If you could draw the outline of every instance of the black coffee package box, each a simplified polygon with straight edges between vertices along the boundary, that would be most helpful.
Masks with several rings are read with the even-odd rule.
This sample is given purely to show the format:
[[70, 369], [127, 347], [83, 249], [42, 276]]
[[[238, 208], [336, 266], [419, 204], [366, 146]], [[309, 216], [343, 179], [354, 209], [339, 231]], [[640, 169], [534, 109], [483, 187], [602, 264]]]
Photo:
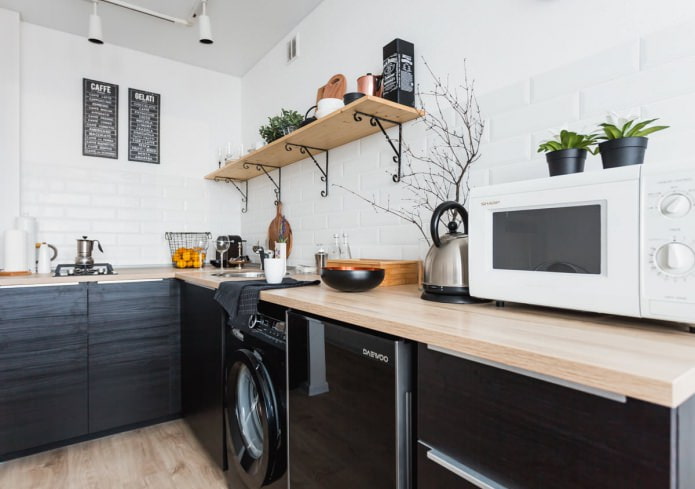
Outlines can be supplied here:
[[408, 106], [414, 107], [415, 103], [414, 54], [414, 44], [400, 39], [396, 39], [383, 47], [383, 98]]

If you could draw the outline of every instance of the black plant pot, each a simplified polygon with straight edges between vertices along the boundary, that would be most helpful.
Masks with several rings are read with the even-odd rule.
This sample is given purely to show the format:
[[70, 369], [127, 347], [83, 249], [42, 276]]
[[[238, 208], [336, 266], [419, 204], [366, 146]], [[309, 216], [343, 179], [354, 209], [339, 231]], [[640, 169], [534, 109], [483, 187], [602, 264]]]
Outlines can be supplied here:
[[566, 149], [564, 150], [559, 150], [546, 153], [546, 158], [549, 169], [549, 173], [551, 177], [556, 176], [583, 172], [588, 151], [584, 149]]
[[599, 144], [599, 149], [601, 156], [604, 169], [633, 165], [643, 164], [648, 142], [648, 138], [644, 137], [628, 137], [624, 138], [608, 140]]

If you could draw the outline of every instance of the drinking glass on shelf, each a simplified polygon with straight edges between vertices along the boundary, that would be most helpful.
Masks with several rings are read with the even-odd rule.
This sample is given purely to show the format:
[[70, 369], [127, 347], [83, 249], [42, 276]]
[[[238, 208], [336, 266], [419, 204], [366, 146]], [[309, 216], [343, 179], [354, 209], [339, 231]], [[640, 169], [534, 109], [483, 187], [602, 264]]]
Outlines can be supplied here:
[[231, 244], [228, 236], [218, 236], [216, 240], [216, 249], [220, 254], [220, 268], [224, 268], [224, 257], [225, 253], [229, 250]]
[[204, 268], [207, 256], [207, 252], [209, 241], [207, 237], [197, 240], [193, 249], [194, 253], [194, 260], [193, 260], [195, 268]]

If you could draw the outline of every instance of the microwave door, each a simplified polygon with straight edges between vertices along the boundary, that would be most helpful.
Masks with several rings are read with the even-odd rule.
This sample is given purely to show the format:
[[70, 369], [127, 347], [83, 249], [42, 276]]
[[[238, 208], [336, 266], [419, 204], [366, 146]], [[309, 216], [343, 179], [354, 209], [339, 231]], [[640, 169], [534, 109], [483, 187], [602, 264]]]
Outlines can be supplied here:
[[493, 247], [492, 268], [499, 270], [521, 270], [529, 272], [554, 273], [567, 273], [601, 275], [602, 271], [603, 208], [605, 204], [594, 203], [585, 205], [493, 212]]
[[546, 189], [472, 200], [471, 231], [471, 291], [474, 296], [498, 300], [607, 313], [639, 316], [639, 257], [637, 241], [639, 237], [639, 191], [633, 180], [575, 187]]

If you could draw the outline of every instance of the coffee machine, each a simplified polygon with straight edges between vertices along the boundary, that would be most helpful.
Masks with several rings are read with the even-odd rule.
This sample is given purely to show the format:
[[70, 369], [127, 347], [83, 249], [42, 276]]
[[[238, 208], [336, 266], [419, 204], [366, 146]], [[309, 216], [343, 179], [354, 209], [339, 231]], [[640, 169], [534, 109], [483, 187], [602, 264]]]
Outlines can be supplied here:
[[[224, 253], [225, 260], [224, 267], [228, 266], [232, 263], [240, 266], [249, 261], [248, 257], [244, 254], [244, 243], [247, 242], [237, 235], [228, 235], [230, 246], [228, 251]], [[220, 252], [216, 251], [215, 256], [215, 260], [211, 260], [211, 264], [218, 267], [220, 266], [221, 254]]]

